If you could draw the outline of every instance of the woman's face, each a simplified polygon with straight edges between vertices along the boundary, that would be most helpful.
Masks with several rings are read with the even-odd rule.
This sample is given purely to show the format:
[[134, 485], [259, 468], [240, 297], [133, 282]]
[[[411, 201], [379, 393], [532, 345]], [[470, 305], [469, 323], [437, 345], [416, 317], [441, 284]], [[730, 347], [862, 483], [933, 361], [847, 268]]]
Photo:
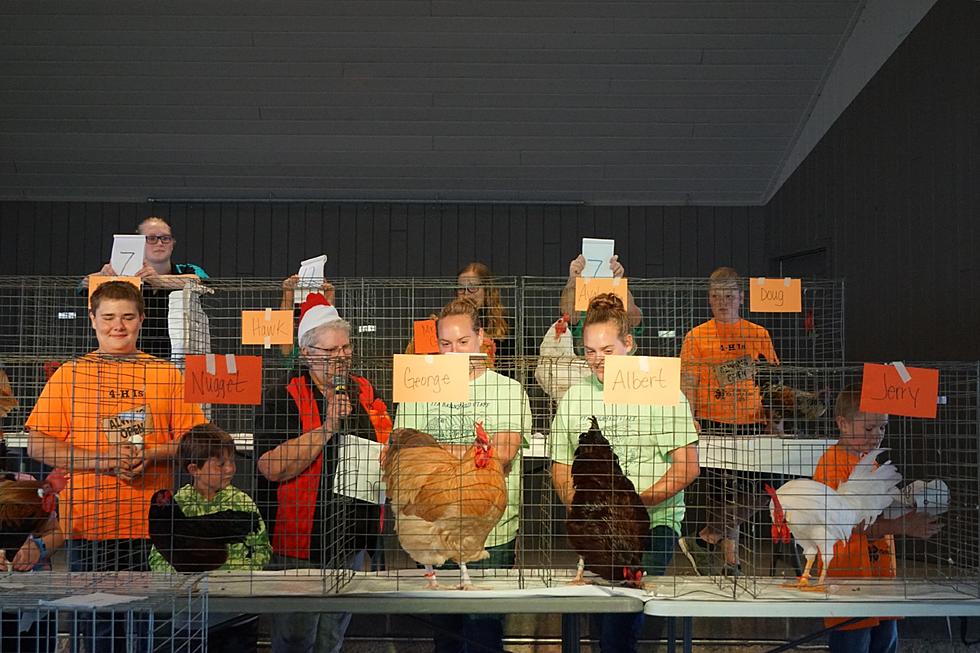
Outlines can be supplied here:
[[170, 262], [175, 243], [170, 227], [164, 222], [157, 220], [149, 220], [140, 226], [139, 232], [147, 238], [144, 258], [151, 264], [160, 264]]
[[613, 323], [608, 322], [589, 325], [583, 332], [583, 341], [586, 360], [592, 370], [600, 381], [604, 381], [604, 365], [605, 357], [611, 355], [627, 355], [632, 347], [632, 336], [627, 334], [625, 342], [619, 338], [617, 326]]
[[485, 290], [482, 284], [482, 279], [475, 272], [465, 272], [458, 276], [458, 280], [457, 297], [466, 298], [475, 303], [478, 308], [483, 308], [485, 299]]
[[353, 350], [349, 335], [344, 329], [336, 328], [320, 328], [313, 343], [307, 347], [303, 349], [303, 354], [310, 369], [326, 379], [331, 379], [335, 376], [347, 376], [351, 369], [352, 354]]
[[471, 319], [466, 315], [453, 315], [439, 319], [437, 326], [437, 331], [440, 353], [480, 353], [483, 336], [483, 329], [474, 331]]

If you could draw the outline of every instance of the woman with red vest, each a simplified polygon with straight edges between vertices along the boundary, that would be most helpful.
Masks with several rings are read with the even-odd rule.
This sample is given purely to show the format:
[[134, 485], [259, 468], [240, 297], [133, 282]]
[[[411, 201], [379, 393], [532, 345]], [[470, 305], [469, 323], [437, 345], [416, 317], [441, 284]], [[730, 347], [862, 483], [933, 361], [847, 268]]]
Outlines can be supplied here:
[[[342, 515], [337, 501], [331, 499], [334, 475], [338, 462], [338, 436], [363, 438], [385, 443], [392, 428], [385, 403], [376, 397], [370, 382], [351, 373], [352, 346], [350, 340], [351, 328], [321, 294], [310, 294], [302, 307], [298, 330], [300, 370], [290, 373], [282, 384], [274, 384], [268, 391], [256, 420], [254, 447], [259, 473], [256, 498], [271, 533], [274, 554], [272, 569], [335, 567], [363, 568], [366, 551], [373, 547], [379, 532], [380, 508], [375, 504], [344, 498]], [[350, 615], [342, 613], [274, 614], [272, 626], [272, 650], [276, 653], [324, 653], [341, 650]]]

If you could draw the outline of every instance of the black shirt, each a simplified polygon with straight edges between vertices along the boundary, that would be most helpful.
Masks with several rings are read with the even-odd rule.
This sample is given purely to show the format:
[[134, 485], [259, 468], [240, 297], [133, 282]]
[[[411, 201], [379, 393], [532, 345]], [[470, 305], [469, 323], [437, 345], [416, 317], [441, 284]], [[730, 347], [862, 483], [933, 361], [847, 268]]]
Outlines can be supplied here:
[[[332, 493], [332, 489], [338, 458], [338, 438], [334, 435], [324, 447], [323, 467], [313, 520], [310, 550], [310, 562], [327, 566], [346, 566], [346, 557], [360, 550], [373, 547], [378, 530], [380, 511], [379, 506]], [[325, 415], [327, 406], [324, 396], [310, 377], [308, 370], [303, 369], [299, 373], [293, 372], [267, 389], [263, 404], [257, 413], [253, 444], [255, 460], [290, 439], [298, 437], [304, 432], [296, 403], [285, 388], [292, 379], [300, 375], [312, 391], [322, 419]], [[342, 420], [338, 432], [377, 441], [376, 434], [369, 417], [359, 400], [359, 386], [350, 378], [348, 385], [352, 413]], [[275, 533], [275, 519], [278, 508], [278, 482], [270, 481], [258, 472], [254, 498], [270, 534]]]

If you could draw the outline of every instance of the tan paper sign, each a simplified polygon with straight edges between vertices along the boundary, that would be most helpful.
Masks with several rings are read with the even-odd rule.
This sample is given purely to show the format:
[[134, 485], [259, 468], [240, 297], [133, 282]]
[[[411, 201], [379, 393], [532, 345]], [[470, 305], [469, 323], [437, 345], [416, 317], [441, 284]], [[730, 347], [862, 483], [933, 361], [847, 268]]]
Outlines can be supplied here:
[[634, 356], [606, 356], [604, 363], [604, 403], [609, 404], [655, 405], [672, 406], [679, 402], [680, 394], [680, 370], [681, 364], [679, 358]]
[[788, 278], [780, 279], [753, 278], [749, 280], [750, 292], [750, 312], [801, 312], [801, 280]]
[[267, 347], [274, 344], [293, 344], [293, 312], [289, 310], [275, 310], [267, 309], [258, 311], [254, 310], [242, 311], [242, 345], [263, 345]]
[[461, 355], [421, 355], [395, 354], [393, 361], [393, 399], [394, 403], [413, 402], [463, 402], [469, 400], [469, 357]]
[[593, 298], [601, 294], [612, 293], [620, 297], [623, 302], [624, 307], [628, 307], [628, 282], [626, 278], [591, 278], [577, 277], [575, 288], [575, 311], [587, 311], [590, 302]]

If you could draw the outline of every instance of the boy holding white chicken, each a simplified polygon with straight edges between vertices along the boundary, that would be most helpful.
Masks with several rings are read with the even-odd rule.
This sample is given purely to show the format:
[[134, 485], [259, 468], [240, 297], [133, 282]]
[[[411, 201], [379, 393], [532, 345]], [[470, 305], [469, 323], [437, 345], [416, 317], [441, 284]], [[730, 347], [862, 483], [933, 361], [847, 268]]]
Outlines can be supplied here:
[[[896, 577], [896, 564], [894, 552], [894, 534], [926, 539], [938, 533], [939, 525], [934, 517], [924, 512], [913, 511], [894, 519], [879, 518], [868, 528], [857, 527], [847, 542], [837, 542], [834, 547], [834, 557], [827, 571], [827, 576], [890, 578]], [[840, 433], [837, 444], [829, 448], [819, 460], [812, 479], [835, 489], [846, 480], [863, 456], [880, 446], [888, 423], [888, 415], [860, 411], [861, 388], [852, 386], [843, 390], [838, 396], [835, 407], [836, 423]], [[834, 653], [866, 652], [871, 653], [890, 653], [898, 650], [897, 621], [887, 618], [868, 618], [833, 630], [828, 637], [829, 648]], [[838, 618], [824, 620], [827, 627], [834, 627], [850, 620]]]

